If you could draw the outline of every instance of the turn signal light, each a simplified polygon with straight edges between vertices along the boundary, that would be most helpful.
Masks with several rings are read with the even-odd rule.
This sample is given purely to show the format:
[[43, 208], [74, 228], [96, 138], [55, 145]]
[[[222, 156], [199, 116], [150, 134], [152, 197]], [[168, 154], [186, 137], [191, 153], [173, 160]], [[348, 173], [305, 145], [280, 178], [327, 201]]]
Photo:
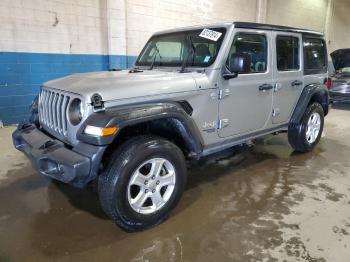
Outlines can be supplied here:
[[101, 127], [91, 126], [87, 125], [84, 131], [84, 133], [89, 135], [103, 137], [112, 135], [116, 134], [118, 130], [118, 126], [106, 127]]

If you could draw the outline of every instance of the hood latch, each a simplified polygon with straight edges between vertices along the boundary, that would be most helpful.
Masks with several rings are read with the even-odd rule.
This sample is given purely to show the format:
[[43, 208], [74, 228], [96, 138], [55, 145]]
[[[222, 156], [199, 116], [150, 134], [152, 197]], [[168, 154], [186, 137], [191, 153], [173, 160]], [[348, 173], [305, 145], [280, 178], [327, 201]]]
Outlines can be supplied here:
[[93, 94], [91, 98], [91, 105], [92, 105], [95, 112], [98, 111], [103, 111], [105, 109], [104, 106], [104, 101], [102, 99], [101, 95], [96, 93], [97, 94]]

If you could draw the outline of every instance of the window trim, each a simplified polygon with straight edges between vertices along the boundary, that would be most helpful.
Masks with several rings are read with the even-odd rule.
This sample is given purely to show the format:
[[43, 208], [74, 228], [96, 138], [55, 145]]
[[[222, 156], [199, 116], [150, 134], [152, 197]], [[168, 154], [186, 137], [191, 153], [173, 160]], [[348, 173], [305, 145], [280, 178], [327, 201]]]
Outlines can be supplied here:
[[[314, 36], [303, 35], [302, 37], [303, 49], [304, 57], [303, 61], [304, 65], [304, 75], [309, 75], [322, 74], [326, 74], [328, 71], [328, 58], [327, 47], [326, 43], [324, 39], [320, 37]], [[306, 39], [321, 40], [324, 46], [324, 50], [325, 64], [322, 69], [307, 69], [305, 66], [305, 59], [306, 61], [304, 42]]]
[[250, 75], [265, 74], [269, 73], [269, 62], [270, 64], [269, 58], [269, 54], [270, 50], [269, 45], [269, 38], [266, 32], [262, 32], [244, 31], [236, 31], [232, 39], [232, 41], [229, 47], [228, 53], [224, 63], [225, 68], [226, 66], [227, 60], [229, 59], [230, 53], [232, 46], [233, 45], [237, 35], [242, 34], [251, 35], [255, 35], [264, 36], [266, 41], [266, 66], [265, 71], [259, 72], [241, 73], [238, 74], [241, 75]]
[[[302, 48], [301, 47], [302, 39], [299, 38], [301, 37], [297, 35], [287, 34], [277, 34], [275, 37], [275, 49], [276, 57], [275, 55], [276, 68], [277, 72], [283, 73], [284, 72], [297, 72], [301, 71], [302, 67], [302, 61], [301, 52]], [[299, 45], [299, 50], [298, 54], [299, 60], [299, 65], [298, 69], [283, 70], [279, 70], [278, 67], [277, 59], [278, 55], [277, 44], [277, 39], [280, 37], [290, 37], [298, 39]]]

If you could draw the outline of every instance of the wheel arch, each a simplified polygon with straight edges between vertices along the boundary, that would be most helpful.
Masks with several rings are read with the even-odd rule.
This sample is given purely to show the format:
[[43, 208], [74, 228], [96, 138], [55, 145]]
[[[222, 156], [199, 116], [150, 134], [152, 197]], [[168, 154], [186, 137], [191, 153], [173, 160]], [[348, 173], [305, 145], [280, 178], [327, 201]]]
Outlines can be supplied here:
[[328, 114], [329, 110], [329, 97], [328, 90], [323, 86], [325, 85], [317, 84], [310, 84], [304, 88], [297, 103], [291, 118], [291, 123], [293, 124], [299, 123], [305, 111], [309, 105], [315, 102], [319, 103], [322, 107], [324, 112], [325, 117]]
[[[155, 103], [140, 105], [136, 105], [125, 108], [113, 108], [109, 109], [104, 112], [99, 112], [92, 115], [87, 119], [78, 134], [78, 139], [91, 144], [107, 146], [103, 155], [102, 160], [106, 159], [117, 147], [130, 138], [141, 135], [153, 135], [167, 139], [171, 141], [179, 147], [183, 152], [185, 156], [196, 157], [203, 149], [203, 139], [191, 115], [193, 110], [188, 103], [168, 102]], [[118, 126], [119, 130], [115, 135], [103, 138], [93, 137], [86, 135], [83, 131], [87, 125], [91, 125], [103, 127], [114, 126]]]

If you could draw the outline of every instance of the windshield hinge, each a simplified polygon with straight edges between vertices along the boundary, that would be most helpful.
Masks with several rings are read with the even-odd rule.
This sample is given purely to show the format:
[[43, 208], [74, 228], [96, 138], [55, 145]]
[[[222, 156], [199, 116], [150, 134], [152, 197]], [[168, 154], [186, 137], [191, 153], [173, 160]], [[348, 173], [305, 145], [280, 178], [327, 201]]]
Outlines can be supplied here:
[[229, 119], [220, 119], [218, 125], [218, 129], [222, 129], [228, 126], [229, 124]]
[[228, 89], [220, 89], [219, 92], [218, 99], [221, 100], [230, 95], [230, 90]]

